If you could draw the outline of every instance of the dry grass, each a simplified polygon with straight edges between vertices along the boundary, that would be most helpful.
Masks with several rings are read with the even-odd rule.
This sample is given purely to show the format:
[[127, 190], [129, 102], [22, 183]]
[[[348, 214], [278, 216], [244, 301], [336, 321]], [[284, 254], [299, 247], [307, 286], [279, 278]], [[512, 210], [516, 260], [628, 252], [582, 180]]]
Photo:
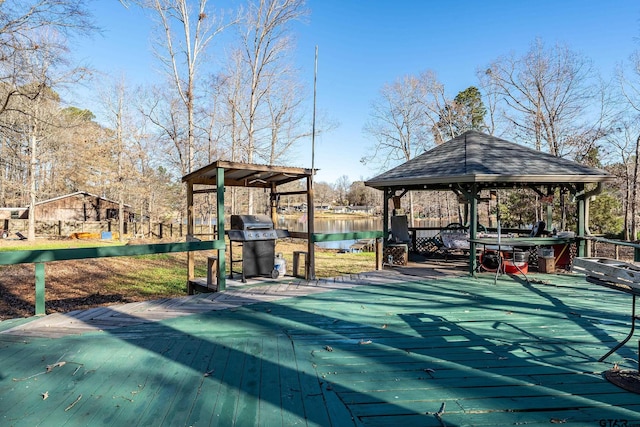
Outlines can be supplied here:
[[[186, 253], [141, 256], [50, 262], [45, 265], [46, 303], [47, 313], [64, 312], [112, 304], [186, 295]], [[0, 320], [33, 316], [35, 309], [35, 275], [33, 263], [20, 265], [0, 266]], [[344, 253], [316, 248], [316, 277], [330, 277], [373, 270], [375, 266], [375, 255], [371, 253]], [[41, 248], [45, 245], [64, 245], [68, 247], [83, 245], [101, 246], [102, 242], [81, 242], [77, 241], [59, 242], [38, 241], [34, 244], [26, 241], [0, 241], [1, 249], [27, 250]], [[276, 251], [282, 253], [286, 261], [288, 274], [291, 274], [293, 250], [306, 251], [306, 242], [284, 239], [277, 242]], [[205, 276], [206, 252], [196, 253], [196, 276]]]

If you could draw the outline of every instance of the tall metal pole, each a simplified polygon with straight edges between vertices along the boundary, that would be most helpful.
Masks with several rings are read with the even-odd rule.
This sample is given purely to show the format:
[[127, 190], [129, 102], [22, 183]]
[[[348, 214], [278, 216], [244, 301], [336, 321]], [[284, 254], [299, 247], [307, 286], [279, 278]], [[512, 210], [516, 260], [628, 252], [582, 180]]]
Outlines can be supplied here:
[[315, 137], [316, 131], [315, 133], [316, 121], [316, 104], [317, 82], [317, 75], [318, 53], [318, 47], [316, 44], [315, 49], [314, 76], [313, 108], [312, 127], [312, 152], [311, 167], [312, 173], [314, 173], [315, 163]]
[[316, 110], [317, 66], [318, 48], [316, 44], [315, 50], [314, 73], [314, 91], [313, 106], [312, 129], [312, 150], [311, 171], [311, 175], [308, 179], [307, 188], [307, 209], [308, 213], [307, 217], [308, 225], [307, 229], [308, 233], [308, 256], [306, 268], [306, 278], [309, 280], [315, 280], [315, 250], [313, 238], [314, 228], [314, 213], [315, 205], [314, 200], [313, 177], [315, 170], [315, 142]]

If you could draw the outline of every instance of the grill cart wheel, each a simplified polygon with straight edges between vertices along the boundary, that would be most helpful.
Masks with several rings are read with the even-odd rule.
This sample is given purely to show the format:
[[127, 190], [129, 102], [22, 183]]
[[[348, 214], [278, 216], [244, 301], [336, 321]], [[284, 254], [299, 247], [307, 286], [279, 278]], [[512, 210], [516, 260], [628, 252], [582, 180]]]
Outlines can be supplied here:
[[279, 272], [278, 270], [274, 268], [271, 272], [271, 278], [273, 279], [277, 279], [279, 276]]

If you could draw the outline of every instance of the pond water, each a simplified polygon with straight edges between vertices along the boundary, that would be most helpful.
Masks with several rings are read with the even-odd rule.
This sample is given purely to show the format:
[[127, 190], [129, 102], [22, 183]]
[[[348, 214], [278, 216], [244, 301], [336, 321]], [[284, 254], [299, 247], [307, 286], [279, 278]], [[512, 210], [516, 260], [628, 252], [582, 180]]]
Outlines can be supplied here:
[[[314, 225], [315, 233], [342, 233], [366, 231], [378, 231], [382, 230], [382, 217], [355, 217], [353, 218], [341, 218], [337, 219], [329, 218], [315, 218]], [[297, 232], [307, 232], [306, 219], [285, 218], [284, 216], [279, 216], [277, 228]], [[346, 240], [344, 241], [326, 242], [318, 243], [319, 247], [335, 249], [348, 249], [356, 240]]]

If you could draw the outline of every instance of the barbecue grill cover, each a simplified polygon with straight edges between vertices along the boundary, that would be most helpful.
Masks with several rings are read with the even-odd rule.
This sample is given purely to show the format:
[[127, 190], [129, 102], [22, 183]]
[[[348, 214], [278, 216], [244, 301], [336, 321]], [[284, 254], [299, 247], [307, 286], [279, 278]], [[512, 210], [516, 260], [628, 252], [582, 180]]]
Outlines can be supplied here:
[[273, 223], [271, 219], [268, 215], [232, 215], [231, 218], [230, 225], [231, 229], [240, 230], [273, 229]]

